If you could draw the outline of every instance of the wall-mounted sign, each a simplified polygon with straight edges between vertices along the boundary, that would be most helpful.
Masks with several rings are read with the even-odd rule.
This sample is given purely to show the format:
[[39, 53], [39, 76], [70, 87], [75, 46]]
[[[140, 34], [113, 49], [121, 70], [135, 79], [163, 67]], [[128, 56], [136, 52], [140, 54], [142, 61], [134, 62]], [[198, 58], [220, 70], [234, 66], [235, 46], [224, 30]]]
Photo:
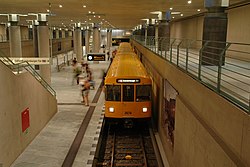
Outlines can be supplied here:
[[32, 58], [28, 58], [22, 57], [24, 58], [20, 58], [14, 57], [16, 58], [12, 57], [9, 57], [10, 60], [12, 60], [12, 62], [16, 64], [19, 63], [26, 61], [30, 64], [33, 65], [46, 65], [50, 64], [51, 60], [50, 62], [50, 58], [36, 58], [30, 57]]
[[105, 54], [103, 53], [88, 53], [87, 56], [87, 60], [90, 61], [105, 61]]

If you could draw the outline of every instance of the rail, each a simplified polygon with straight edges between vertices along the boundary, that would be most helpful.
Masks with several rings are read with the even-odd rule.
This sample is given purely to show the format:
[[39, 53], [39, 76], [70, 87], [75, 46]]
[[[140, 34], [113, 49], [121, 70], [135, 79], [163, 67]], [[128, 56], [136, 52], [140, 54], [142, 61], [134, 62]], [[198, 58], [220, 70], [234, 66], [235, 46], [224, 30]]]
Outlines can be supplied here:
[[160, 57], [175, 65], [197, 80], [228, 100], [244, 110], [249, 114], [250, 112], [250, 44], [227, 42], [209, 41], [197, 40], [183, 39], [161, 38], [138, 36], [135, 35], [131, 37], [133, 39], [153, 52]]
[[0, 51], [0, 61], [4, 63], [9, 69], [11, 69], [14, 74], [18, 74], [24, 72], [24, 71], [28, 71], [38, 82], [54, 96], [56, 96], [56, 93], [54, 89], [47, 83], [31, 65], [27, 62], [23, 62], [15, 64], [16, 63], [14, 63]]

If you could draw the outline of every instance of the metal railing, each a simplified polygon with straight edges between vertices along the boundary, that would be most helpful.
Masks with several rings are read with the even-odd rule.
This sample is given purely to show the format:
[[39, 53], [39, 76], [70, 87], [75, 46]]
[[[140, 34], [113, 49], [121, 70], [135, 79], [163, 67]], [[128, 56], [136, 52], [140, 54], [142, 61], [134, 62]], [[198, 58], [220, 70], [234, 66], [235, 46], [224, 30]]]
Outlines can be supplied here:
[[250, 44], [237, 43], [227, 42], [209, 41], [195, 40], [183, 39], [161, 38], [150, 37], [146, 38], [141, 36], [132, 36], [132, 38], [162, 58], [172, 63], [203, 84], [249, 113], [250, 113]]
[[0, 50], [0, 61], [4, 63], [9, 69], [11, 69], [14, 74], [17, 74], [22, 73], [26, 71], [30, 73], [34, 76], [37, 81], [48, 91], [54, 96], [56, 96], [56, 93], [54, 89], [43, 79], [40, 75], [28, 62], [24, 62], [18, 63], [16, 64], [11, 61], [8, 57], [2, 55], [4, 55]]

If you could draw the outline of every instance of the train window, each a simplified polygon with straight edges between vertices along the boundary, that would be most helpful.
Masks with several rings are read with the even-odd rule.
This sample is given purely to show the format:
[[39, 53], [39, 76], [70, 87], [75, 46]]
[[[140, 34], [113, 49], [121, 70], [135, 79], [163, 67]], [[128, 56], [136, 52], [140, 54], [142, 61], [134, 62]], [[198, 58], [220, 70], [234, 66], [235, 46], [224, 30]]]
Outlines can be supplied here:
[[123, 101], [134, 101], [134, 85], [123, 85]]
[[136, 101], [147, 101], [151, 100], [151, 86], [149, 85], [137, 85], [136, 88]]
[[106, 85], [106, 101], [121, 101], [121, 86], [119, 85]]

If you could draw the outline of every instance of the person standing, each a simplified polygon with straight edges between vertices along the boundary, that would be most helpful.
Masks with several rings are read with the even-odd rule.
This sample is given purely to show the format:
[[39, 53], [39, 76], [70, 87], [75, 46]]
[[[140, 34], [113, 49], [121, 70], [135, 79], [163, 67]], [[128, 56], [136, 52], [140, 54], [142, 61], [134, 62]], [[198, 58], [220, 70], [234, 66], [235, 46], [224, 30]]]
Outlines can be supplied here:
[[73, 72], [72, 86], [74, 84], [74, 80], [78, 81], [77, 82], [77, 86], [79, 83], [79, 78], [78, 77], [81, 73], [81, 69], [76, 60], [75, 58], [72, 62]]
[[84, 82], [83, 89], [82, 90], [83, 100], [85, 104], [85, 106], [89, 106], [89, 101], [88, 97], [90, 89], [90, 84], [87, 78]]

